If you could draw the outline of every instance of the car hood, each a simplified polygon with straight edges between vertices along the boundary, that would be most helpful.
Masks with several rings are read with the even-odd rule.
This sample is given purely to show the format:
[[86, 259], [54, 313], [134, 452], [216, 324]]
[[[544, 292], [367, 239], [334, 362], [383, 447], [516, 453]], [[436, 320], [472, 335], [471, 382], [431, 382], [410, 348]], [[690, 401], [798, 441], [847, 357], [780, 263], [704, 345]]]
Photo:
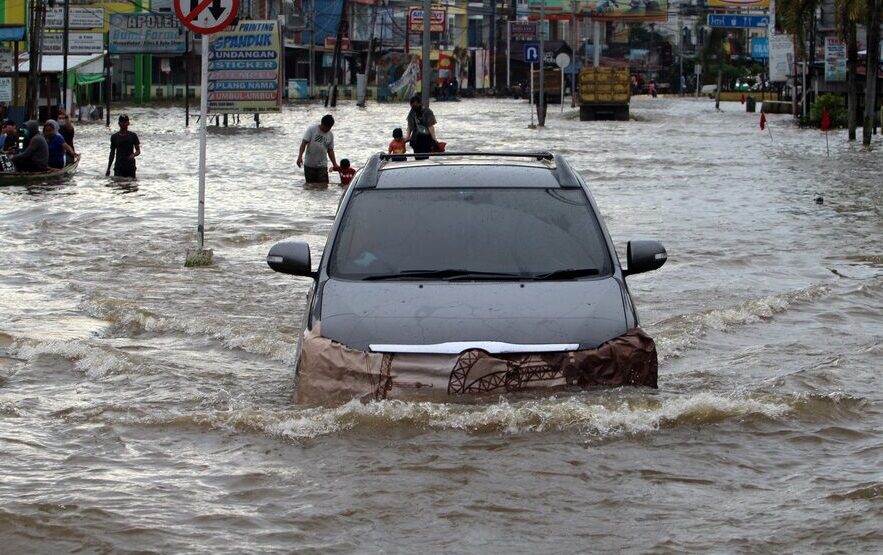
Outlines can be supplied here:
[[359, 350], [368, 351], [371, 345], [410, 345], [422, 346], [458, 342], [499, 342], [521, 346], [530, 345], [568, 344], [582, 349], [593, 348], [627, 331], [622, 288], [618, 281], [611, 277], [602, 279], [537, 282], [450, 282], [388, 281], [384, 282], [327, 280], [322, 291], [320, 316], [322, 336]]

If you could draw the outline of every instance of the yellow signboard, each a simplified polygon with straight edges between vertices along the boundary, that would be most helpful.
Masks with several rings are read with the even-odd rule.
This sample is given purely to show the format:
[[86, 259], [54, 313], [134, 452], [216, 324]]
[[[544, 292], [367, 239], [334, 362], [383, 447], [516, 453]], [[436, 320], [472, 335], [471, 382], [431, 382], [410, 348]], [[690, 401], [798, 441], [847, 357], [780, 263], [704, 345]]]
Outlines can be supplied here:
[[725, 8], [740, 9], [768, 9], [770, 5], [770, 0], [707, 0], [706, 5], [709, 7]]

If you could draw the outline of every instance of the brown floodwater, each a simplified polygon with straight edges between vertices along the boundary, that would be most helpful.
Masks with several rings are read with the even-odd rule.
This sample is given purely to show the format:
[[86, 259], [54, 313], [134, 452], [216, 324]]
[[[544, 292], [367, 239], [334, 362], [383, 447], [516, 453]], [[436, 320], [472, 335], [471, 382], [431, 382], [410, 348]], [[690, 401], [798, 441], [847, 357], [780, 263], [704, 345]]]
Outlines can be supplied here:
[[[216, 253], [212, 268], [184, 269], [184, 253], [195, 241], [197, 135], [178, 108], [128, 108], [143, 148], [137, 184], [104, 178], [110, 132], [100, 125], [79, 125], [75, 144], [84, 157], [76, 176], [65, 183], [0, 187], [0, 553], [85, 553], [608, 552], [879, 552], [883, 544], [883, 160], [879, 137], [870, 151], [846, 141], [843, 131], [832, 132], [830, 158], [819, 131], [795, 129], [787, 116], [769, 116], [772, 139], [739, 104], [725, 103], [718, 113], [709, 100], [636, 98], [633, 121], [583, 123], [551, 106], [547, 129], [530, 130], [527, 104], [507, 99], [433, 104], [448, 149], [552, 149], [567, 156], [591, 187], [621, 254], [628, 239], [659, 239], [667, 246], [670, 261], [659, 271], [629, 279], [639, 312], [660, 353], [659, 390], [609, 389], [546, 398], [494, 397], [486, 403], [353, 402], [335, 409], [303, 409], [293, 404], [293, 350], [309, 282], [270, 272], [263, 259], [274, 241], [305, 239], [320, 253], [340, 199], [340, 189], [306, 190], [294, 163], [302, 130], [326, 112], [320, 105], [295, 106], [264, 118], [264, 125], [210, 129], [206, 240]], [[404, 124], [406, 106], [372, 104], [361, 110], [348, 103], [335, 109], [336, 151], [359, 167]]]

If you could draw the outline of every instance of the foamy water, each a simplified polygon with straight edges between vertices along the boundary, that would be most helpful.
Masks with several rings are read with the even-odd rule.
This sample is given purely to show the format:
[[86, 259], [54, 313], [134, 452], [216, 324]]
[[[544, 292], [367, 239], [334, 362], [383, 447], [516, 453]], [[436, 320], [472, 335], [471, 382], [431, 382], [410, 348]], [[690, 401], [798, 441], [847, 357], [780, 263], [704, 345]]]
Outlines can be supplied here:
[[[388, 401], [324, 409], [293, 406], [293, 350], [308, 282], [271, 273], [263, 259], [273, 242], [293, 238], [309, 241], [317, 260], [337, 208], [340, 190], [306, 190], [293, 164], [302, 129], [326, 112], [320, 105], [298, 106], [265, 118], [266, 129], [210, 129], [206, 241], [216, 252], [213, 268], [184, 270], [184, 251], [194, 243], [197, 137], [178, 109], [127, 108], [143, 146], [137, 185], [104, 179], [109, 131], [98, 125], [79, 126], [76, 146], [84, 155], [78, 174], [65, 185], [0, 188], [0, 494], [0, 553], [104, 552], [283, 553], [297, 552], [775, 552], [880, 551], [883, 390], [883, 235], [880, 142], [869, 152], [833, 132], [829, 159], [819, 133], [794, 129], [786, 116], [769, 116], [776, 142], [757, 130], [757, 116], [728, 103], [719, 114], [707, 100], [637, 98], [634, 121], [584, 123], [551, 110], [548, 128], [530, 131], [526, 104], [504, 99], [435, 104], [439, 134], [451, 149], [555, 150], [565, 155], [589, 182], [621, 254], [628, 239], [659, 239], [668, 247], [669, 261], [662, 270], [628, 279], [644, 325], [658, 343], [660, 390], [602, 389], [539, 398], [514, 395], [444, 403]], [[360, 167], [404, 121], [404, 106], [371, 104], [365, 111], [346, 104], [336, 109], [336, 152]]]

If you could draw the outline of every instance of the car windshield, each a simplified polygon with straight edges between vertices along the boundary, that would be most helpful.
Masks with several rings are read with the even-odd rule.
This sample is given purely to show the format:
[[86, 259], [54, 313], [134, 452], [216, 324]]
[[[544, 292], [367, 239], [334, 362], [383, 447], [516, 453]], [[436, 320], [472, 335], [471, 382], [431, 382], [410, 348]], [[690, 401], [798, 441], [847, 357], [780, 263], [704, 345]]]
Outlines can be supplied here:
[[414, 189], [368, 189], [354, 191], [343, 215], [329, 261], [329, 274], [333, 277], [348, 279], [568, 279], [589, 276], [603, 276], [611, 273], [611, 260], [598, 222], [584, 192], [580, 189], [504, 188], [454, 188]]

